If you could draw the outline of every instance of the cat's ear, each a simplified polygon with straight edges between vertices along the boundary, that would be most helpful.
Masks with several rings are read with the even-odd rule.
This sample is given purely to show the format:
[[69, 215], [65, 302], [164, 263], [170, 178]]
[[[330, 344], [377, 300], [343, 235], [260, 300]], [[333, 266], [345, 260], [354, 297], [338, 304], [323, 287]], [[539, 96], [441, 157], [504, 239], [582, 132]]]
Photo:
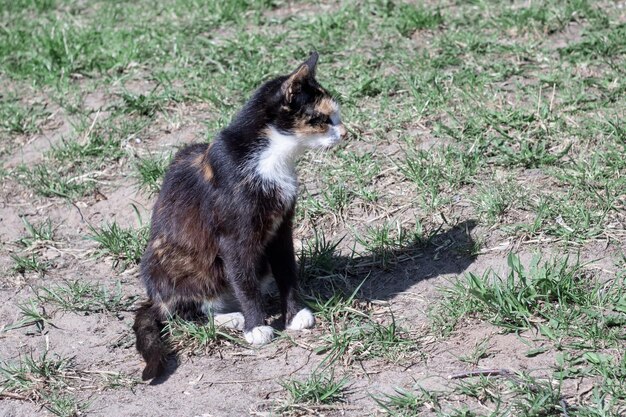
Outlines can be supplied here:
[[319, 56], [319, 55], [316, 51], [312, 51], [308, 59], [301, 65], [306, 65], [309, 69], [309, 74], [311, 78], [314, 78], [315, 76], [316, 67]]
[[314, 78], [317, 61], [319, 57], [318, 52], [312, 52], [309, 58], [296, 69], [282, 84], [281, 90], [285, 98], [286, 102], [290, 103], [295, 95], [301, 90], [301, 84], [310, 78]]

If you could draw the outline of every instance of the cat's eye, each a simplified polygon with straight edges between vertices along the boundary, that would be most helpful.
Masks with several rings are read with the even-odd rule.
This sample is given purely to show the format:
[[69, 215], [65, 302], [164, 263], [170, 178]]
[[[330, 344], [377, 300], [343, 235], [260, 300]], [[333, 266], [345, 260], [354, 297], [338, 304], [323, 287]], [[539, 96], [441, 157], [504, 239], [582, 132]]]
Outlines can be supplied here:
[[323, 115], [318, 115], [313, 117], [309, 120], [309, 124], [314, 125], [330, 124], [331, 120], [329, 116], [325, 115], [321, 114]]

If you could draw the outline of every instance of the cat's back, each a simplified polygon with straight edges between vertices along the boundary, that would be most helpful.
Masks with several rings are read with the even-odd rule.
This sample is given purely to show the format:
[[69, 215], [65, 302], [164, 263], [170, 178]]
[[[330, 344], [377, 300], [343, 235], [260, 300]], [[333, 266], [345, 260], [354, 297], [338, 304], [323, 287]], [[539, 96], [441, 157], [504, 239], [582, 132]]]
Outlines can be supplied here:
[[208, 186], [212, 178], [212, 173], [206, 162], [208, 148], [208, 144], [192, 144], [183, 148], [176, 153], [165, 174], [158, 200], [162, 201], [174, 198], [179, 199], [181, 194], [189, 193], [191, 195], [197, 192], [197, 187], [204, 187]]

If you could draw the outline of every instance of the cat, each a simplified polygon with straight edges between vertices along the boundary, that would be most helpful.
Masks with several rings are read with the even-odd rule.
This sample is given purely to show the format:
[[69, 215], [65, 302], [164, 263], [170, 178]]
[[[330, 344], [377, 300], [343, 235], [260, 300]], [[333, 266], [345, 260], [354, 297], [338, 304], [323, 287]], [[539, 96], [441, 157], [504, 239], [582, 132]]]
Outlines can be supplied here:
[[150, 238], [140, 264], [140, 276], [146, 288], [149, 299], [138, 308], [133, 328], [136, 335], [136, 346], [146, 363], [142, 376], [145, 381], [163, 375], [168, 348], [162, 334], [165, 319], [174, 315], [187, 319], [209, 313], [217, 324], [243, 330], [246, 341], [254, 346], [271, 342], [275, 330], [266, 324], [261, 286], [272, 275], [280, 294], [283, 319], [287, 329], [298, 330], [314, 327], [312, 312], [299, 304], [297, 269], [292, 237], [293, 221], [297, 192], [296, 159], [307, 148], [330, 148], [346, 137], [347, 131], [341, 121], [339, 103], [314, 79], [319, 54], [312, 52], [309, 58], [290, 74], [272, 79], [258, 89], [226, 128], [221, 131], [211, 144], [193, 144], [179, 150], [168, 169], [152, 213]]

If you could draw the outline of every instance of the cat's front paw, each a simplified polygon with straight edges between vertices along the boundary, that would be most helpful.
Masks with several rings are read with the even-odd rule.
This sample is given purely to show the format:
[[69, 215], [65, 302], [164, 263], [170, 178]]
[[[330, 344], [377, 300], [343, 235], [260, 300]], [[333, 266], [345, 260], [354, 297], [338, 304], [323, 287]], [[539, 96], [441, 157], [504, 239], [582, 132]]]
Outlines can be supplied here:
[[244, 332], [244, 336], [246, 340], [249, 344], [256, 345], [263, 345], [268, 343], [272, 340], [274, 333], [274, 329], [270, 326], [257, 326], [250, 331]]
[[311, 328], [315, 325], [315, 319], [311, 311], [307, 308], [303, 308], [294, 316], [290, 323], [287, 327], [287, 329], [292, 330], [299, 330]]

